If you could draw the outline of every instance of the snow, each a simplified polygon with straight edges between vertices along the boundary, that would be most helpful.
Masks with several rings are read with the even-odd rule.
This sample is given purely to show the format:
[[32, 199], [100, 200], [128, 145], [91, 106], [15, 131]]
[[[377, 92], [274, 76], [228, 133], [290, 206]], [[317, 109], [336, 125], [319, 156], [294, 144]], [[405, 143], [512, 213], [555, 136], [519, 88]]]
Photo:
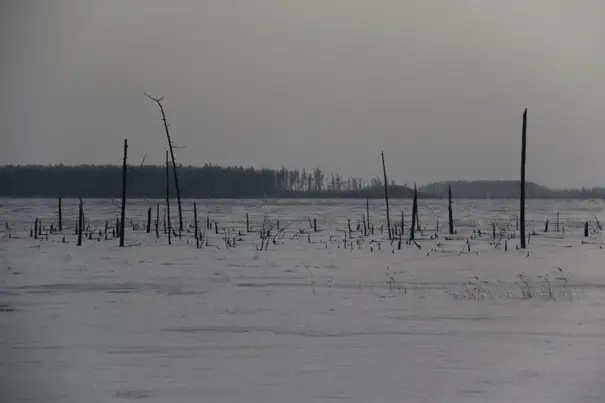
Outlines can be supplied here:
[[[190, 231], [168, 246], [166, 236], [128, 228], [125, 248], [118, 248], [116, 239], [86, 240], [77, 248], [72, 230], [78, 202], [64, 199], [65, 235], [53, 234], [38, 240], [29, 238], [29, 229], [37, 216], [45, 226], [56, 220], [56, 200], [0, 200], [0, 220], [9, 222], [0, 241], [0, 359], [0, 402], [201, 402], [594, 402], [603, 400], [605, 369], [600, 351], [605, 351], [605, 275], [601, 233], [583, 237], [584, 220], [605, 222], [602, 202], [558, 201], [528, 201], [528, 229], [535, 232], [526, 251], [515, 250], [517, 239], [508, 240], [508, 251], [492, 243], [491, 222], [514, 233], [517, 201], [455, 201], [454, 212], [459, 233], [455, 240], [446, 240], [447, 206], [443, 200], [420, 201], [421, 223], [426, 229], [418, 246], [390, 244], [379, 230], [385, 212], [381, 201], [371, 201], [371, 219], [377, 231], [356, 243], [359, 233], [353, 232], [353, 247], [343, 242], [348, 217], [354, 230], [366, 207], [362, 200], [326, 201], [198, 201], [198, 215], [203, 228], [207, 214], [220, 225], [245, 230], [246, 211], [256, 231], [265, 218], [288, 228], [264, 251], [258, 251], [259, 233], [245, 234], [234, 248], [227, 248], [222, 236], [207, 230], [209, 245], [197, 250]], [[94, 228], [114, 223], [118, 209], [106, 200], [85, 200], [85, 216]], [[130, 201], [127, 215], [135, 225], [143, 223], [151, 200]], [[406, 211], [406, 227], [410, 224], [410, 202], [393, 200], [392, 222], [399, 224], [401, 208]], [[566, 233], [542, 233], [547, 216], [554, 232], [557, 210]], [[184, 201], [187, 228], [192, 220], [192, 200]], [[317, 218], [320, 232], [310, 231], [308, 217]], [[439, 239], [431, 240], [438, 217], [440, 229]]]

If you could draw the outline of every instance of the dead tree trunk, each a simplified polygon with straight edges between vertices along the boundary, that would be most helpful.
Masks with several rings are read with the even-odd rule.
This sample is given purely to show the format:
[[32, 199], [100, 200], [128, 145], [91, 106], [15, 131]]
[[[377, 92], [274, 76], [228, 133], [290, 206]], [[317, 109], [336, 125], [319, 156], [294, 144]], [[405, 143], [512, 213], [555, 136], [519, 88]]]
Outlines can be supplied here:
[[449, 185], [448, 188], [448, 205], [449, 225], [449, 234], [452, 235], [454, 234], [453, 212], [452, 207], [452, 198], [451, 185]]
[[58, 200], [58, 224], [59, 232], [62, 232], [62, 227], [63, 229], [62, 222], [62, 197], [60, 196]]
[[82, 244], [82, 239], [84, 222], [83, 204], [81, 196], [79, 199], [79, 214], [78, 225], [78, 229], [77, 236], [78, 234], [77, 242], [77, 246], [81, 246]]
[[366, 197], [366, 213], [367, 227], [369, 231], [370, 226], [370, 222], [369, 207], [369, 199], [370, 198]]
[[156, 213], [155, 230], [156, 238], [159, 238], [159, 210], [160, 208], [159, 201], [156, 205]]
[[385, 163], [384, 152], [383, 150], [381, 154], [382, 160], [383, 173], [384, 181], [385, 201], [386, 207], [386, 215], [388, 234], [388, 239], [391, 240], [392, 238], [390, 222], [389, 200], [388, 197], [388, 183]]
[[168, 151], [166, 151], [166, 220], [167, 224], [168, 242], [171, 246], [171, 235], [172, 227], [171, 229], [170, 208], [170, 193], [169, 172]]
[[405, 225], [405, 219], [404, 212], [402, 209], [401, 214], [401, 231], [399, 239], [401, 239], [403, 236]]
[[181, 202], [181, 197], [179, 184], [177, 170], [177, 166], [174, 155], [173, 146], [165, 113], [164, 108], [162, 103], [163, 97], [157, 98], [152, 97], [146, 93], [145, 96], [152, 100], [156, 102], [160, 109], [168, 142], [173, 168], [173, 170], [177, 199], [179, 215], [179, 233], [182, 233], [183, 229], [183, 222]]
[[151, 222], [152, 208], [151, 205], [148, 209], [147, 216], [147, 224], [146, 233], [150, 233], [151, 229]]
[[417, 188], [415, 183], [414, 185], [414, 194], [413, 201], [412, 220], [412, 224], [410, 228], [410, 233], [409, 240], [412, 241], [415, 239], [415, 233], [417, 222], [418, 209], [417, 198]]
[[126, 138], [124, 141], [124, 150], [122, 172], [122, 202], [121, 209], [120, 232], [120, 237], [119, 246], [124, 248], [125, 226], [126, 198], [127, 182], [127, 152], [128, 146]]
[[527, 119], [527, 109], [525, 109], [523, 114], [522, 133], [522, 142], [521, 165], [520, 197], [520, 248], [525, 250], [526, 246], [525, 221], [525, 201], [526, 195], [525, 191], [526, 187], [526, 174], [525, 170], [526, 162], [526, 141]]
[[196, 248], [198, 248], [200, 247], [199, 240], [198, 227], [197, 208], [195, 200], [193, 205], [194, 209], [194, 227], [196, 244]]
[[[422, 228], [420, 220], [418, 204], [417, 203], [416, 212], [416, 229], [420, 231], [422, 231]], [[416, 193], [416, 201], [417, 199], [417, 191]]]

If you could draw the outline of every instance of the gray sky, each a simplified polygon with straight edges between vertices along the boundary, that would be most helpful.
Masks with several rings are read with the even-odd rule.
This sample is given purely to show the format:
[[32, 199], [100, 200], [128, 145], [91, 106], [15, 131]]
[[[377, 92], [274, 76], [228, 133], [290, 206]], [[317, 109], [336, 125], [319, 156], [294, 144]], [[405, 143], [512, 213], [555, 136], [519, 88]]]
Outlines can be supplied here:
[[120, 163], [123, 138], [129, 138], [131, 161], [162, 163], [166, 142], [156, 106], [141, 94], [163, 95], [175, 142], [186, 147], [177, 151], [178, 162], [199, 166], [205, 163], [315, 168], [368, 178], [380, 174], [380, 150], [384, 148], [390, 177], [402, 183], [455, 179], [509, 179], [518, 177], [522, 109], [529, 108], [528, 151], [528, 179], [552, 186], [605, 185], [605, 40], [605, 2], [599, 0], [238, 0], [0, 0], [0, 164], [55, 163]]

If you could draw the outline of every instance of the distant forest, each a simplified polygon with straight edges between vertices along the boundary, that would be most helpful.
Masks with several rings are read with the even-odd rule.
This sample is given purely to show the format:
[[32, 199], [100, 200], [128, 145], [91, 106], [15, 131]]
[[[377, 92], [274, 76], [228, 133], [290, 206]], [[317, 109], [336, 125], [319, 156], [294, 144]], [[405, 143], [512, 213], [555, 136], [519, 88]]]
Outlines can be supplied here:
[[[494, 180], [492, 181], [451, 181], [434, 183], [420, 187], [419, 191], [430, 194], [435, 195], [435, 197], [443, 198], [447, 197], [448, 186], [451, 186], [454, 197], [461, 199], [515, 199], [519, 197], [520, 180]], [[527, 198], [542, 199], [600, 199], [605, 198], [605, 188], [600, 187], [592, 188], [570, 189], [555, 189], [542, 186], [533, 182], [526, 182], [526, 192]]]
[[[222, 167], [208, 164], [202, 167], [179, 166], [177, 170], [182, 198], [349, 198], [364, 197], [375, 198], [384, 197], [384, 186], [381, 178], [375, 178], [366, 183], [360, 178], [345, 178], [339, 175], [327, 175], [319, 169], [305, 170], [283, 168], [279, 170], [236, 167]], [[115, 198], [121, 196], [121, 166], [106, 165], [102, 166], [88, 165], [70, 166], [57, 165], [53, 166], [8, 166], [0, 167], [0, 197], [58, 197]], [[128, 170], [127, 191], [128, 197], [139, 198], [165, 198], [166, 176], [165, 166], [129, 166]], [[412, 198], [413, 190], [407, 187], [397, 186], [393, 181], [389, 187], [389, 195], [394, 198]], [[175, 197], [175, 189], [172, 171], [170, 166], [171, 195]]]
[[[382, 178], [376, 177], [368, 181], [357, 178], [325, 173], [319, 169], [308, 170], [302, 169], [289, 170], [284, 167], [278, 170], [235, 167], [224, 167], [208, 164], [202, 167], [178, 166], [178, 172], [182, 198], [381, 198], [385, 196]], [[0, 197], [55, 197], [118, 198], [121, 194], [121, 166], [104, 165], [54, 166], [32, 166], [0, 166]], [[519, 196], [519, 181], [510, 180], [496, 181], [453, 181], [433, 183], [418, 188], [420, 198], [446, 198], [449, 184], [455, 199], [513, 199]], [[165, 198], [165, 166], [128, 166], [128, 198]], [[592, 199], [605, 199], [605, 188], [553, 189], [528, 181], [526, 188], [527, 198], [555, 199], [559, 198]], [[414, 192], [411, 188], [391, 182], [389, 186], [389, 196], [393, 198], [411, 198]], [[170, 168], [171, 196], [176, 196], [171, 166]]]

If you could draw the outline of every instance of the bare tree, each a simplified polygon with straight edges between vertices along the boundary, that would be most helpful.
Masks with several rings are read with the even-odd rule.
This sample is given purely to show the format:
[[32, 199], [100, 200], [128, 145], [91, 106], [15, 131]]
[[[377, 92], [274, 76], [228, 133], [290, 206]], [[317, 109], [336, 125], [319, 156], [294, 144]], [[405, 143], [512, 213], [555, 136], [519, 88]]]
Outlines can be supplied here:
[[164, 97], [157, 98], [153, 97], [146, 93], [143, 93], [146, 97], [156, 102], [160, 109], [168, 142], [172, 162], [177, 199], [179, 214], [179, 233], [182, 233], [183, 229], [183, 220], [181, 204], [180, 188], [179, 185], [177, 171], [177, 165], [175, 159], [173, 148], [173, 144], [171, 138], [164, 108], [162, 102]]
[[385, 162], [384, 156], [384, 152], [383, 150], [381, 154], [382, 160], [382, 162], [384, 181], [385, 200], [386, 206], [386, 219], [387, 221], [388, 237], [390, 241], [392, 238], [390, 222], [389, 200], [388, 197], [388, 182], [387, 178]]
[[127, 180], [127, 151], [128, 147], [127, 138], [124, 141], [124, 152], [123, 156], [122, 177], [122, 197], [121, 212], [120, 231], [120, 235], [119, 246], [124, 248], [125, 226], [125, 218], [126, 202]]
[[522, 124], [522, 142], [521, 165], [520, 197], [520, 248], [525, 250], [526, 246], [525, 221], [525, 209], [526, 187], [526, 145], [527, 113], [527, 109], [525, 109], [523, 113]]
[[449, 234], [452, 235], [454, 234], [454, 224], [453, 220], [452, 201], [452, 196], [451, 185], [448, 185], [448, 206], [449, 226]]

